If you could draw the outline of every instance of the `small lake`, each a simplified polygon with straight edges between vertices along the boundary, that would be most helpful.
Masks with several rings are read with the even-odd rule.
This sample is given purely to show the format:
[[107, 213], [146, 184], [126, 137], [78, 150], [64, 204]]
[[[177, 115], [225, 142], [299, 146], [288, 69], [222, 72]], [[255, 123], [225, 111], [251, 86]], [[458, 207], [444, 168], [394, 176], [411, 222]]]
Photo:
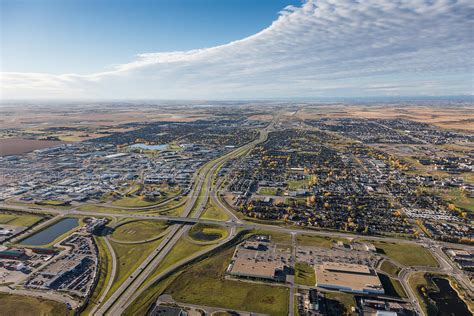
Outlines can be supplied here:
[[134, 149], [149, 150], [155, 150], [159, 151], [160, 150], [164, 150], [168, 148], [168, 146], [167, 144], [153, 145], [149, 145], [142, 143], [138, 143], [140, 144], [136, 144], [129, 146], [130, 149]]
[[435, 277], [436, 278], [432, 278], [433, 283], [439, 288], [439, 292], [433, 292], [429, 293], [429, 296], [436, 304], [438, 311], [437, 315], [441, 316], [456, 315], [472, 315], [469, 311], [465, 302], [459, 298], [457, 293], [451, 286], [447, 279]]
[[75, 218], [65, 218], [56, 223], [29, 237], [23, 240], [20, 244], [25, 245], [39, 246], [48, 244], [52, 242], [57, 238], [63, 234], [78, 226], [79, 224], [79, 219]]

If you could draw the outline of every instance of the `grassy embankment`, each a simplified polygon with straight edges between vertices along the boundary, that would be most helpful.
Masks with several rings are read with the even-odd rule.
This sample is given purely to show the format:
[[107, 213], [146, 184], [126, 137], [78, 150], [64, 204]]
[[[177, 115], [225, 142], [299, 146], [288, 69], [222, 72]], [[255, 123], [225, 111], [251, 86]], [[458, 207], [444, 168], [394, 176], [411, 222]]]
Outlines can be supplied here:
[[18, 214], [0, 213], [0, 224], [16, 226], [21, 226], [28, 227], [33, 225], [43, 219], [41, 216], [39, 216], [28, 214]]
[[114, 241], [125, 242], [133, 242], [146, 241], [154, 238], [164, 232], [168, 227], [168, 223], [164, 221], [150, 220], [131, 220], [133, 221], [126, 222], [118, 226], [114, 229], [113, 236]]
[[224, 279], [225, 272], [233, 253], [233, 248], [229, 248], [199, 262], [181, 272], [175, 274], [162, 281], [155, 284], [143, 293], [135, 303], [126, 311], [126, 315], [143, 314], [156, 297], [163, 293], [171, 295], [177, 301], [195, 304], [219, 307], [231, 309], [245, 310], [273, 315], [288, 315], [288, 289], [284, 287]]
[[310, 265], [306, 263], [302, 262], [296, 262], [295, 267], [295, 283], [297, 284], [311, 286], [315, 286], [316, 280], [315, 272], [314, 268]]
[[438, 267], [438, 263], [435, 258], [431, 255], [430, 251], [418, 245], [405, 243], [397, 243], [381, 241], [369, 241], [377, 247], [377, 252], [384, 254], [393, 260], [405, 266], [419, 266]]
[[224, 238], [228, 237], [228, 231], [223, 227], [217, 225], [201, 224], [199, 223], [194, 225], [190, 230], [188, 235], [194, 240], [198, 242], [202, 242], [206, 243], [211, 242], [215, 242]]
[[[117, 271], [111, 288], [106, 297], [110, 297], [131, 273], [137, 269], [138, 267], [154, 249], [156, 249], [162, 240], [161, 238], [148, 242], [136, 243], [132, 244], [122, 243], [117, 241], [127, 237], [129, 231], [138, 231], [138, 227], [143, 227], [142, 221], [137, 221], [123, 226], [129, 225], [121, 230], [114, 231], [111, 236], [114, 240], [110, 242], [117, 258]], [[139, 238], [144, 238], [140, 240], [149, 240], [158, 235], [153, 228], [154, 223], [147, 226], [146, 233], [139, 232]]]
[[50, 300], [35, 297], [0, 293], [0, 314], [3, 315], [15, 316], [36, 315], [44, 316], [49, 315], [73, 315], [67, 308], [65, 304]]
[[99, 274], [99, 278], [92, 294], [90, 298], [89, 303], [81, 315], [89, 315], [91, 310], [95, 304], [99, 304], [98, 300], [104, 292], [107, 285], [111, 277], [112, 269], [112, 258], [107, 246], [105, 242], [103, 237], [94, 237], [98, 248], [99, 254], [100, 264], [98, 268]]

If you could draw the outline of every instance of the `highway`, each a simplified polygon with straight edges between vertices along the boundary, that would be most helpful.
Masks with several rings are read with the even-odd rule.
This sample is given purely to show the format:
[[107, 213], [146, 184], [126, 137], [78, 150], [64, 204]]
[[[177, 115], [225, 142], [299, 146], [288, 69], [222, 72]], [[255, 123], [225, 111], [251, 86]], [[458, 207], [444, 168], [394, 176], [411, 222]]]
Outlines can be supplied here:
[[[344, 238], [355, 238], [402, 243], [420, 244], [429, 249], [440, 264], [440, 268], [427, 268], [415, 267], [402, 269], [398, 277], [418, 312], [422, 313], [421, 308], [408, 282], [410, 276], [417, 272], [440, 272], [451, 275], [472, 294], [472, 286], [466, 279], [463, 273], [442, 251], [442, 247], [453, 247], [473, 250], [474, 246], [455, 244], [430, 240], [410, 240], [392, 237], [362, 235], [333, 231], [314, 230], [308, 229], [255, 223], [239, 219], [226, 204], [219, 197], [219, 190], [222, 184], [222, 178], [212, 183], [219, 167], [227, 161], [245, 154], [255, 146], [265, 141], [275, 122], [261, 130], [258, 138], [251, 142], [207, 163], [199, 169], [195, 175], [193, 188], [182, 203], [186, 205], [181, 216], [171, 216], [149, 213], [145, 214], [120, 212], [97, 212], [80, 210], [76, 207], [64, 209], [19, 205], [3, 204], [3, 208], [34, 213], [48, 213], [56, 216], [27, 232], [28, 235], [61, 217], [73, 215], [156, 220], [165, 220], [171, 223], [162, 242], [119, 287], [107, 300], [103, 301], [112, 285], [117, 268], [117, 261], [107, 237], [105, 238], [107, 246], [111, 251], [113, 260], [112, 276], [98, 301], [102, 305], [93, 307], [92, 314], [99, 315], [120, 315], [129, 305], [155, 282], [176, 269], [226, 243], [231, 242], [238, 230], [264, 230], [292, 234], [292, 253], [296, 252], [296, 238], [298, 234], [314, 235]], [[218, 243], [211, 247], [194, 254], [174, 264], [150, 280], [149, 277], [174, 247], [180, 238], [186, 234], [194, 223], [218, 225], [226, 227], [229, 231], [229, 235]], [[205, 208], [209, 198], [230, 216], [228, 221], [209, 220], [200, 218]], [[295, 287], [294, 278], [290, 278], [289, 314], [293, 316], [293, 310]], [[160, 205], [165, 205], [167, 201], [152, 206], [123, 208], [119, 209], [142, 210], [153, 209]], [[18, 240], [23, 239], [26, 233], [14, 239]], [[60, 299], [56, 294], [55, 299]]]
[[[141, 286], [159, 265], [180, 239], [184, 235], [188, 233], [190, 226], [181, 224], [175, 224], [169, 233], [154, 252], [147, 257], [138, 268], [120, 286], [112, 295], [96, 312], [97, 315], [120, 315], [132, 301], [131, 297], [139, 294], [144, 290], [138, 291]], [[212, 180], [219, 166], [228, 160], [239, 156], [245, 153], [256, 145], [266, 140], [268, 133], [262, 130], [258, 139], [243, 146], [238, 148], [231, 152], [206, 164], [199, 170], [196, 182], [191, 193], [191, 199], [189, 199], [181, 218], [191, 220], [198, 222], [201, 215], [204, 210], [210, 195], [212, 187]], [[227, 238], [216, 245], [216, 247], [234, 238], [237, 230], [232, 226]]]

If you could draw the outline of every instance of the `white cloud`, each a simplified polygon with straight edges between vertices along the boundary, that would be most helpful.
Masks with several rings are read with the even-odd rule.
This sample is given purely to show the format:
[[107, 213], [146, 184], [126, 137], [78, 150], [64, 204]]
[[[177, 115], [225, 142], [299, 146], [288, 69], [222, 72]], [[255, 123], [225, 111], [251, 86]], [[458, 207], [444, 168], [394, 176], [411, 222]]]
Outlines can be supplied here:
[[473, 93], [473, 54], [474, 49], [473, 26], [474, 3], [469, 0], [315, 0], [304, 3], [301, 7], [289, 6], [282, 10], [278, 19], [267, 28], [252, 36], [220, 46], [181, 52], [153, 53], [141, 54], [132, 62], [116, 66], [112, 70], [86, 75], [63, 74], [59, 75], [28, 73], [2, 73], [1, 80], [3, 98], [42, 97], [126, 98], [241, 98], [309, 96], [343, 96], [386, 95], [395, 93], [412, 95], [469, 94]]

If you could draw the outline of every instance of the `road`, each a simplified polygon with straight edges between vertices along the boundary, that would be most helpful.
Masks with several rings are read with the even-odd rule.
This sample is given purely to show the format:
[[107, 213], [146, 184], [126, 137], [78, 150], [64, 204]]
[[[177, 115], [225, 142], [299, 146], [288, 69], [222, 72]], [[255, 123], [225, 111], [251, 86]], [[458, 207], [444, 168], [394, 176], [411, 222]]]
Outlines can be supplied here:
[[[417, 309], [421, 312], [421, 308], [408, 282], [410, 276], [417, 272], [441, 272], [453, 275], [472, 295], [472, 285], [467, 282], [462, 271], [443, 254], [442, 247], [451, 247], [474, 250], [474, 246], [456, 244], [427, 240], [412, 240], [390, 237], [360, 235], [348, 233], [276, 226], [250, 222], [239, 219], [227, 205], [219, 197], [219, 189], [222, 183], [222, 179], [212, 185], [214, 177], [219, 167], [228, 160], [245, 154], [256, 145], [265, 141], [273, 124], [260, 131], [260, 137], [252, 142], [236, 149], [206, 164], [195, 174], [193, 187], [184, 202], [186, 206], [181, 216], [170, 216], [155, 214], [122, 213], [83, 211], [76, 208], [60, 209], [4, 204], [5, 208], [20, 211], [56, 214], [54, 218], [29, 231], [28, 235], [61, 216], [79, 215], [88, 216], [164, 220], [174, 223], [169, 229], [168, 233], [160, 244], [120, 286], [102, 306], [93, 309], [95, 315], [119, 315], [142, 293], [152, 284], [168, 273], [222, 245], [232, 240], [239, 229], [256, 229], [292, 234], [292, 252], [296, 248], [294, 244], [298, 234], [314, 235], [344, 238], [361, 238], [372, 240], [418, 244], [429, 248], [439, 262], [441, 267], [437, 269], [424, 268], [418, 267], [401, 270], [399, 277], [406, 292]], [[226, 238], [210, 248], [199, 252], [171, 266], [151, 280], [147, 280], [151, 274], [173, 248], [179, 239], [187, 233], [191, 226], [186, 223], [198, 223], [220, 225], [229, 228], [230, 232]], [[208, 220], [200, 218], [209, 198], [219, 207], [229, 214], [229, 221]], [[114, 254], [112, 277], [98, 302], [103, 301], [112, 285], [117, 266], [116, 258]], [[294, 280], [290, 280], [289, 314], [293, 315], [294, 291], [295, 287]], [[142, 210], [156, 208], [157, 204], [152, 206], [138, 207], [129, 208], [135, 210]], [[106, 239], [108, 248], [111, 249], [110, 242]], [[24, 238], [22, 233], [18, 238]], [[141, 287], [147, 281], [146, 285]]]
[[[140, 287], [159, 265], [176, 244], [182, 236], [188, 233], [190, 226], [181, 224], [176, 224], [154, 252], [147, 257], [138, 268], [131, 274], [102, 306], [96, 312], [97, 315], [120, 315], [133, 300], [131, 297], [142, 292], [144, 290], [139, 291]], [[205, 208], [211, 192], [213, 178], [219, 166], [229, 160], [245, 153], [256, 145], [266, 140], [267, 136], [267, 131], [262, 131], [258, 139], [239, 148], [206, 164], [199, 170], [197, 178], [191, 194], [191, 198], [186, 205], [181, 218], [188, 218], [197, 222]], [[215, 245], [217, 247], [234, 238], [237, 230], [232, 226], [228, 237]], [[211, 249], [206, 249], [207, 253]]]

